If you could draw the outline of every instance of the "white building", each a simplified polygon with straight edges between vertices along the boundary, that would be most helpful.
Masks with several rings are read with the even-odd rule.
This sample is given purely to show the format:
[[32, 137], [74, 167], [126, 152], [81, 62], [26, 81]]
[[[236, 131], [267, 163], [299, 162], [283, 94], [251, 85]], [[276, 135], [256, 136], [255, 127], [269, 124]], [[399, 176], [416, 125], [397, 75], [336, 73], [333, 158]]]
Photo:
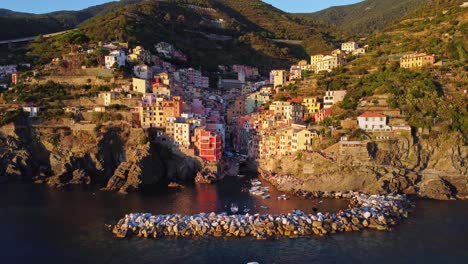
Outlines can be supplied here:
[[294, 65], [290, 67], [290, 80], [295, 80], [299, 79], [299, 81], [302, 77], [302, 70], [300, 66]]
[[364, 55], [366, 52], [367, 51], [363, 48], [359, 48], [355, 50], [352, 52], [352, 55], [357, 56]]
[[290, 103], [286, 105], [284, 109], [284, 115], [286, 120], [289, 121], [297, 122], [302, 121], [304, 113], [304, 108], [302, 104], [298, 103]]
[[26, 106], [24, 107], [23, 108], [23, 112], [25, 112], [29, 113], [29, 116], [30, 118], [37, 117], [38, 114], [40, 110], [39, 107]]
[[339, 102], [343, 101], [344, 98], [347, 92], [344, 90], [340, 90], [336, 91], [327, 91], [324, 97], [324, 109], [326, 109], [330, 108], [335, 104]]
[[356, 42], [352, 41], [348, 42], [342, 43], [341, 48], [341, 50], [348, 52], [351, 52], [359, 48], [359, 46]]
[[115, 92], [103, 92], [98, 95], [98, 98], [102, 100], [102, 104], [105, 106], [110, 106], [112, 104], [112, 100], [118, 97], [119, 95], [119, 93]]
[[136, 65], [135, 67], [134, 65], [133, 72], [134, 74], [137, 78], [142, 79], [149, 80], [153, 78], [153, 73], [152, 68], [146, 65]]
[[119, 67], [125, 66], [126, 59], [126, 55], [124, 51], [122, 50], [114, 50], [107, 56], [105, 56], [105, 66], [107, 69], [111, 69], [115, 64]]
[[366, 112], [358, 117], [358, 124], [360, 128], [361, 129], [367, 131], [391, 131], [391, 129], [387, 124], [387, 118], [385, 115], [377, 113], [370, 112]]
[[168, 43], [164, 42], [159, 42], [159, 43], [155, 45], [155, 47], [158, 53], [167, 58], [171, 58], [175, 51], [175, 50], [174, 46]]

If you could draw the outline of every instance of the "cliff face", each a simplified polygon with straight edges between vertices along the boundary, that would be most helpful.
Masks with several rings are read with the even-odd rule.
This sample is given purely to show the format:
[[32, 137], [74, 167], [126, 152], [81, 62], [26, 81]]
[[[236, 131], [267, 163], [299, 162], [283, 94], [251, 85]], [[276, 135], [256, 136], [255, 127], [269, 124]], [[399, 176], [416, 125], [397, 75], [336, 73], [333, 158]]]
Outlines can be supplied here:
[[[353, 147], [352, 152], [337, 145], [335, 151], [330, 153], [305, 153], [297, 154], [277, 160], [263, 160], [258, 164], [264, 176], [285, 190], [298, 189], [313, 191], [342, 191], [353, 190], [371, 193], [399, 193], [416, 194], [422, 197], [438, 199], [450, 199], [456, 197], [464, 199], [468, 196], [468, 178], [467, 173], [468, 149], [460, 135], [454, 135], [444, 138], [414, 138], [410, 135], [404, 135], [390, 141], [382, 141], [368, 142], [360, 147]], [[281, 180], [284, 175], [288, 175], [288, 180]]]
[[27, 126], [7, 130], [3, 129], [0, 133], [0, 177], [2, 181], [22, 179], [34, 179], [52, 186], [63, 186], [73, 184], [91, 184], [103, 186], [108, 190], [124, 192], [134, 191], [155, 185], [176, 182], [193, 181], [201, 166], [200, 162], [196, 159], [174, 151], [164, 145], [150, 142], [147, 134], [142, 129], [134, 129], [122, 123], [108, 125], [98, 130], [72, 130], [66, 127], [42, 128], [35, 128]]

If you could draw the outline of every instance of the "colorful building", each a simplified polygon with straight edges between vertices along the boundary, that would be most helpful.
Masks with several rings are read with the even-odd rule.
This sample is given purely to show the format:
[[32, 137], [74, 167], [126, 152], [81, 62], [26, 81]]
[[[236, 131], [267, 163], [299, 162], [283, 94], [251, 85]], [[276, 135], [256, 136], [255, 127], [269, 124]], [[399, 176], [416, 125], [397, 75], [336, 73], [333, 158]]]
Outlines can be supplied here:
[[223, 149], [222, 144], [222, 139], [220, 135], [214, 132], [206, 130], [205, 128], [196, 128], [194, 132], [193, 141], [195, 149], [199, 156], [206, 161], [217, 162], [221, 160], [222, 156]]
[[304, 111], [306, 115], [313, 115], [321, 109], [321, 103], [319, 102], [317, 97], [306, 97], [304, 98], [303, 99], [302, 104], [304, 107]]

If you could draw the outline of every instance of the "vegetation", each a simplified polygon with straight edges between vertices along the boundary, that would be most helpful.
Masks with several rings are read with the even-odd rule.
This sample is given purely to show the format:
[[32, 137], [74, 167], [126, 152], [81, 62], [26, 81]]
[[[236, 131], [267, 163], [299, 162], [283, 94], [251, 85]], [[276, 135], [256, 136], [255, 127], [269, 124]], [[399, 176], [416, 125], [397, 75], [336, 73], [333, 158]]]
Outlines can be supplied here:
[[[429, 1], [405, 17], [402, 21], [371, 37], [366, 42], [369, 46], [368, 53], [364, 56], [353, 60], [344, 67], [339, 68], [330, 73], [325, 73], [314, 76], [318, 84], [314, 87], [304, 86], [300, 84], [297, 90], [284, 89], [283, 97], [290, 97], [296, 94], [322, 94], [327, 90], [347, 90], [348, 94], [338, 107], [333, 108], [332, 117], [324, 122], [328, 125], [348, 117], [356, 117], [357, 109], [363, 100], [375, 105], [379, 102], [371, 99], [373, 95], [379, 95], [388, 97], [388, 105], [392, 108], [400, 109], [408, 124], [416, 128], [423, 128], [451, 133], [468, 134], [468, 114], [464, 97], [460, 96], [467, 85], [466, 62], [467, 56], [466, 40], [467, 34], [464, 10], [458, 6], [462, 1], [444, 1]], [[412, 51], [436, 54], [437, 61], [442, 61], [443, 65], [427, 68], [409, 70], [400, 68], [399, 59], [404, 53]]]
[[40, 106], [50, 102], [69, 99], [73, 98], [71, 93], [74, 87], [60, 84], [58, 84], [50, 81], [44, 84], [35, 84], [31, 85], [19, 84], [14, 86], [12, 90], [2, 93], [3, 100], [7, 102], [17, 102], [34, 103]]
[[0, 40], [4, 40], [27, 37], [31, 37], [49, 33], [53, 33], [71, 29], [90, 18], [127, 4], [141, 1], [143, 0], [126, 0], [118, 2], [117, 1], [87, 8], [80, 11], [62, 11], [39, 15], [24, 13], [19, 13], [4, 9], [0, 10], [0, 26]]
[[417, 8], [424, 0], [407, 0], [403, 1], [385, 0], [367, 0], [359, 3], [350, 5], [333, 7], [311, 14], [296, 14], [297, 17], [308, 19], [336, 27], [351, 35], [359, 36], [368, 35], [385, 28]]

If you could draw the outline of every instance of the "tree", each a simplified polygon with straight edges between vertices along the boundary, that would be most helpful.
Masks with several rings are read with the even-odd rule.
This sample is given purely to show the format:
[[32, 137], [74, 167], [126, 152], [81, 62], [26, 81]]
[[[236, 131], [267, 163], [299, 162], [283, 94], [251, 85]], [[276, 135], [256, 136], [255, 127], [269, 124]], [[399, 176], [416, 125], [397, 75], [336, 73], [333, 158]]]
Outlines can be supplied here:
[[105, 56], [109, 55], [109, 51], [105, 49], [101, 48], [98, 48], [94, 50], [92, 54], [95, 58], [98, 64], [99, 65], [103, 65], [105, 60]]

